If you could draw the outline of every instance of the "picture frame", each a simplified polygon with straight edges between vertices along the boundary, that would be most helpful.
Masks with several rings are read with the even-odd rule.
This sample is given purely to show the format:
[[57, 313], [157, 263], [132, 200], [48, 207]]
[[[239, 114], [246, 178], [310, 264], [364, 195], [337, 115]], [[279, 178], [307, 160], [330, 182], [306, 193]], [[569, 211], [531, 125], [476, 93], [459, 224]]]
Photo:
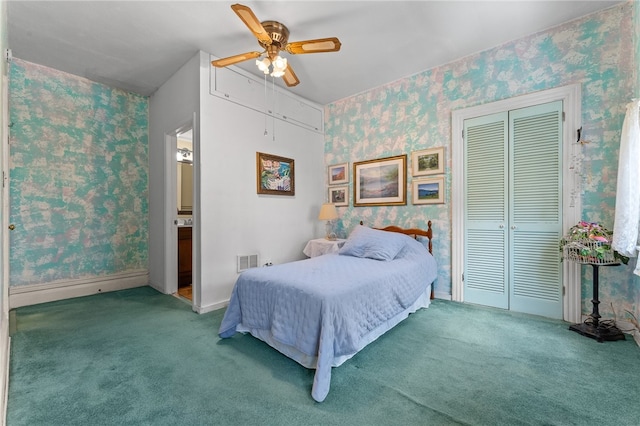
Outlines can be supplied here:
[[328, 188], [328, 201], [336, 206], [349, 206], [349, 195], [348, 186], [344, 186], [334, 186]]
[[445, 204], [445, 195], [444, 176], [430, 178], [416, 179], [412, 181], [412, 204], [416, 205], [433, 204]]
[[353, 163], [354, 188], [353, 205], [357, 207], [360, 206], [379, 206], [406, 205], [407, 172], [406, 168], [407, 154], [397, 156], [358, 162]]
[[256, 159], [257, 194], [261, 194], [282, 195], [291, 196], [295, 195], [295, 164], [293, 159], [259, 152], [256, 152]]
[[349, 182], [349, 170], [348, 163], [337, 164], [328, 166], [328, 181], [329, 185], [340, 184], [344, 184]]
[[412, 162], [412, 176], [420, 176], [440, 174], [444, 174], [444, 147], [437, 147], [428, 149], [412, 152], [411, 156]]

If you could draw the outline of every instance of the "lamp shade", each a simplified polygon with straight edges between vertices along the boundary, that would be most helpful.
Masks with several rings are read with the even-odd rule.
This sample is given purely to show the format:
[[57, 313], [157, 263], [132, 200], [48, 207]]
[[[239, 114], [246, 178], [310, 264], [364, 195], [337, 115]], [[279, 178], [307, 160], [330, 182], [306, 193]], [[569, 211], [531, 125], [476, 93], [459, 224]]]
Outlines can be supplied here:
[[318, 220], [328, 220], [326, 221], [334, 220], [338, 218], [338, 214], [335, 205], [330, 203], [324, 203], [321, 207], [320, 212], [318, 218]]

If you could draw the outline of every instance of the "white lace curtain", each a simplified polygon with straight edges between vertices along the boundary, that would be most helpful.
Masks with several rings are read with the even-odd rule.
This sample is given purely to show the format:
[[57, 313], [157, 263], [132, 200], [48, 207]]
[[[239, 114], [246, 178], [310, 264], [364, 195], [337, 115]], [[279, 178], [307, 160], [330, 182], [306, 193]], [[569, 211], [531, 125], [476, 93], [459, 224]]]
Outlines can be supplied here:
[[[637, 257], [640, 249], [640, 99], [634, 99], [628, 106], [622, 130], [619, 158], [614, 230], [612, 248], [624, 256]], [[640, 275], [640, 260], [638, 260], [634, 271], [635, 275]]]

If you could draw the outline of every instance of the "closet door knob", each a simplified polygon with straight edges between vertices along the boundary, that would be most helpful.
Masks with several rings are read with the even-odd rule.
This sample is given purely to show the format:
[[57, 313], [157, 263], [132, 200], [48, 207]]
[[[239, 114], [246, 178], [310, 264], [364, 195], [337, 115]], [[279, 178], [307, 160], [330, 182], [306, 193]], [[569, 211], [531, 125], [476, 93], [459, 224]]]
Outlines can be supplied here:
[[13, 231], [15, 229], [15, 225], [14, 224], [10, 224], [8, 227], [9, 230]]
[[499, 227], [500, 229], [504, 229], [505, 227], [505, 225], [504, 224], [500, 224]]

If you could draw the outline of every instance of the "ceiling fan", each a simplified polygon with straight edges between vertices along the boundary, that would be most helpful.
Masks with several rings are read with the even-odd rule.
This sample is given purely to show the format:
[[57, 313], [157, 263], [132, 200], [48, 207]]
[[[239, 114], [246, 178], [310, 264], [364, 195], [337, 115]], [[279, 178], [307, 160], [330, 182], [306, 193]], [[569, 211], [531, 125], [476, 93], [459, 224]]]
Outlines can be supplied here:
[[256, 64], [261, 71], [274, 77], [282, 77], [288, 87], [299, 85], [299, 80], [287, 60], [278, 54], [283, 50], [291, 54], [301, 54], [331, 52], [339, 51], [341, 46], [339, 39], [335, 37], [292, 42], [288, 42], [289, 30], [284, 24], [272, 20], [260, 22], [249, 7], [239, 4], [233, 4], [231, 8], [245, 24], [258, 40], [258, 42], [265, 50], [261, 52], [255, 51], [240, 54], [212, 61], [212, 65], [221, 68], [261, 56], [266, 54], [265, 59], [256, 59]]

